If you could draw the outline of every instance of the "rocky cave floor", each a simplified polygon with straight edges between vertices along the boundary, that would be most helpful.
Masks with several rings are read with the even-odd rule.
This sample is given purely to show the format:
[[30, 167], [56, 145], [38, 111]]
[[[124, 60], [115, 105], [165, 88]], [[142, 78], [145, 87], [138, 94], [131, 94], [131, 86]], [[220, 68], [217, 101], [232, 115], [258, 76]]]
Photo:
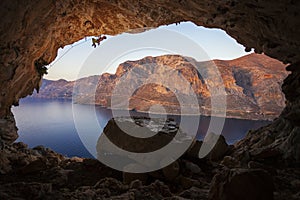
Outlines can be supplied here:
[[188, 151], [172, 164], [158, 171], [142, 174], [123, 173], [110, 168], [95, 159], [90, 159], [74, 157], [68, 158], [42, 146], [31, 148], [21, 142], [10, 145], [2, 146], [0, 153], [0, 199], [199, 199], [225, 199], [235, 200], [242, 196], [246, 199], [270, 199], [281, 200], [293, 200], [300, 199], [300, 168], [296, 166], [287, 166], [280, 161], [274, 158], [272, 154], [265, 154], [263, 159], [258, 159], [245, 162], [240, 158], [232, 156], [235, 150], [233, 145], [228, 145], [223, 137], [220, 137], [212, 152], [205, 159], [198, 159], [197, 154], [202, 143], [201, 141], [195, 141]]

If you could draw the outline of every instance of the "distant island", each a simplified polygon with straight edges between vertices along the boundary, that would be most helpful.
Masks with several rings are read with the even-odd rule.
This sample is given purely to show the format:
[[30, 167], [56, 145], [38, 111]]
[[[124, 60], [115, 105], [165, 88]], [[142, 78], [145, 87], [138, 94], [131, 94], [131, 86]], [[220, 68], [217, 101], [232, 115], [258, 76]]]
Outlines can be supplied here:
[[[127, 61], [119, 65], [115, 74], [106, 73], [79, 79], [76, 84], [80, 91], [75, 88], [76, 97], [73, 102], [81, 104], [94, 104], [111, 108], [111, 96], [115, 86], [126, 73], [133, 69], [138, 70], [146, 76], [153, 76], [156, 82], [151, 84], [146, 84], [141, 87], [137, 88], [129, 100], [129, 106], [127, 109], [144, 112], [148, 112], [151, 106], [157, 104], [162, 105], [168, 113], [176, 114], [180, 114], [180, 106], [190, 106], [192, 110], [199, 102], [201, 115], [210, 115], [210, 101], [211, 95], [206, 85], [204, 80], [187, 58], [177, 55], [162, 55], [164, 56], [153, 57], [149, 56], [136, 61]], [[253, 53], [233, 60], [213, 60], [220, 72], [224, 83], [227, 100], [227, 117], [245, 119], [273, 119], [279, 115], [285, 105], [285, 99], [281, 89], [281, 85], [283, 80], [287, 75], [284, 64], [267, 56]], [[31, 98], [50, 99], [72, 99], [74, 85], [76, 81], [67, 81], [62, 79], [55, 81], [44, 79], [39, 93], [34, 92]], [[176, 95], [177, 93], [187, 97], [193, 92], [196, 94], [198, 101], [193, 105], [179, 105]], [[137, 73], [133, 73], [126, 78], [130, 80], [130, 84], [123, 85], [124, 91], [134, 87], [138, 81], [146, 81]], [[180, 84], [176, 85], [176, 91], [172, 91], [164, 85], [175, 83], [180, 83], [183, 79], [189, 82], [190, 88]], [[121, 93], [113, 96], [119, 99], [118, 108], [122, 107], [125, 100]], [[165, 74], [170, 68], [177, 73], [172, 73], [172, 77], [166, 77]], [[197, 62], [193, 60], [199, 68], [207, 62]], [[145, 67], [145, 63], [153, 65], [152, 67]], [[92, 94], [96, 91], [95, 95]]]

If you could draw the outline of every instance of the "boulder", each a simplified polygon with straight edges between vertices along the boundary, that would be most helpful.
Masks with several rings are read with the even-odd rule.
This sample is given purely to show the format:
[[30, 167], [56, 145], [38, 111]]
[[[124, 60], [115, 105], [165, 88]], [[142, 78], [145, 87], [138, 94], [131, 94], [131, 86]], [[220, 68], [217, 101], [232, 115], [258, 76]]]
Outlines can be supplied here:
[[265, 171], [261, 169], [232, 169], [226, 170], [221, 171], [215, 175], [212, 181], [209, 193], [209, 200], [273, 200], [273, 193], [274, 189], [273, 180], [271, 176]]
[[186, 152], [186, 154], [188, 157], [195, 158], [199, 158], [199, 152], [203, 142], [198, 140], [194, 140], [190, 147]]
[[[199, 142], [198, 141], [197, 149], [198, 151], [198, 148], [201, 150], [197, 152], [193, 152], [193, 154], [197, 153], [198, 156], [196, 157], [204, 158], [202, 157], [207, 158], [211, 161], [214, 162], [218, 162], [222, 160], [222, 159], [229, 150], [230, 149], [223, 135], [213, 134], [215, 133], [209, 133], [204, 139], [203, 143]], [[195, 146], [194, 149], [192, 146], [193, 151], [195, 151], [196, 150]], [[198, 147], [200, 146], [198, 145], [201, 143], [201, 148]]]
[[225, 156], [221, 162], [220, 164], [223, 166], [225, 166], [229, 168], [235, 168], [240, 166], [241, 164], [238, 160], [233, 157], [229, 156]]
[[138, 180], [142, 182], [146, 182], [148, 178], [148, 175], [144, 173], [133, 173], [123, 172], [123, 183], [125, 184], [129, 184], [133, 181]]
[[0, 199], [5, 199], [2, 197], [6, 197], [6, 199], [44, 199], [52, 193], [52, 185], [48, 183], [38, 183], [32, 182], [28, 183], [22, 182], [17, 182], [15, 183], [10, 183], [4, 184], [0, 186]]
[[23, 174], [30, 174], [39, 172], [44, 170], [48, 168], [47, 164], [44, 159], [38, 159], [34, 161], [23, 167], [18, 170], [18, 173]]
[[166, 179], [166, 180], [171, 181], [175, 179], [179, 174], [180, 172], [180, 166], [178, 162], [176, 161], [172, 163], [166, 167], [165, 167], [162, 169], [164, 176]]
[[138, 189], [142, 187], [143, 185], [143, 183], [139, 180], [135, 180], [131, 182], [129, 186], [130, 189]]
[[6, 153], [5, 155], [4, 151], [0, 151], [0, 174], [5, 174], [11, 171], [12, 170], [11, 165], [9, 159], [8, 160]]
[[179, 196], [185, 199], [193, 199], [202, 200], [207, 199], [208, 191], [206, 189], [202, 189], [195, 187], [191, 187], [191, 188], [180, 193]]
[[123, 184], [119, 181], [113, 178], [104, 178], [99, 181], [92, 187], [95, 189], [105, 189], [105, 188], [109, 189], [112, 195], [120, 194], [124, 192], [128, 189], [128, 186], [127, 186]]
[[188, 189], [194, 186], [199, 187], [200, 187], [201, 183], [197, 180], [187, 177], [180, 175], [178, 178], [178, 180], [180, 187], [184, 189]]
[[189, 161], [184, 161], [185, 167], [187, 169], [192, 173], [194, 174], [198, 174], [201, 173], [201, 168], [197, 165]]

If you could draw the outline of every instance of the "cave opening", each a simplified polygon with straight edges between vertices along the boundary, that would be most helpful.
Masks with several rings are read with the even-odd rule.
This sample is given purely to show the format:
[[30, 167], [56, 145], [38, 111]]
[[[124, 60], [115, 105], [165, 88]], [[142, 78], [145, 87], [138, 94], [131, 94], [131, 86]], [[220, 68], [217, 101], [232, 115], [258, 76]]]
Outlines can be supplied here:
[[[270, 123], [272, 119], [278, 116], [284, 106], [284, 95], [279, 91], [284, 76], [278, 75], [285, 70], [279, 63], [268, 57], [256, 55], [252, 52], [244, 52], [245, 47], [239, 44], [235, 40], [219, 29], [210, 29], [197, 26], [190, 21], [161, 27], [147, 31], [154, 34], [138, 37], [146, 33], [127, 33], [115, 36], [108, 36], [107, 41], [103, 41], [97, 48], [92, 48], [92, 36], [88, 37], [59, 49], [56, 58], [53, 62], [47, 65], [48, 73], [44, 78], [39, 95], [35, 91], [33, 95], [21, 100], [21, 106], [13, 108], [19, 130], [19, 139], [32, 147], [39, 145], [44, 145], [67, 156], [96, 157], [95, 142], [87, 145], [82, 145], [82, 139], [78, 134], [74, 122], [74, 114], [70, 105], [75, 80], [84, 79], [84, 86], [99, 84], [99, 92], [105, 97], [98, 97], [97, 106], [109, 107], [107, 94], [111, 88], [106, 88], [115, 78], [115, 74], [123, 68], [136, 66], [134, 62], [150, 64], [158, 64], [156, 60], [146, 60], [147, 57], [157, 58], [162, 56], [163, 63], [182, 62], [176, 69], [178, 77], [171, 80], [179, 80], [182, 75], [189, 80], [189, 86], [200, 95], [205, 93], [203, 86], [198, 82], [204, 83], [203, 77], [199, 74], [195, 74], [189, 69], [183, 69], [190, 64], [174, 57], [167, 57], [173, 53], [160, 48], [137, 48], [122, 57], [117, 57], [114, 52], [118, 46], [129, 46], [137, 40], [157, 40], [157, 36], [165, 29], [176, 34], [181, 34], [192, 40], [203, 48], [203, 53], [208, 55], [199, 61], [212, 60], [221, 69], [226, 89], [227, 99], [231, 103], [223, 132], [230, 144], [242, 139], [249, 129], [255, 129]], [[176, 102], [176, 97], [169, 88], [160, 83], [157, 87], [146, 85], [135, 91], [130, 110], [135, 111], [148, 112], [152, 105], [146, 102], [150, 100], [162, 105]], [[268, 84], [274, 88], [272, 92], [264, 90], [265, 95], [271, 93], [264, 101], [255, 97], [262, 88], [251, 87], [254, 81], [262, 81], [258, 84]], [[113, 117], [109, 109], [101, 109], [98, 120], [102, 131], [109, 119]], [[79, 70], [86, 65], [88, 58], [98, 49], [104, 49], [96, 54], [96, 64], [81, 75]], [[208, 127], [210, 117], [203, 119], [197, 132], [199, 139], [203, 139]], [[273, 72], [266, 69], [271, 67], [277, 70], [275, 77], [281, 79], [277, 81], [261, 78]], [[81, 119], [89, 126], [91, 122], [87, 120], [90, 110], [84, 106], [86, 110], [80, 110], [80, 115], [87, 116]], [[108, 53], [118, 58], [113, 62], [100, 62]], [[194, 52], [186, 48], [181, 52], [180, 56], [195, 56]], [[93, 136], [95, 127], [87, 131], [90, 138], [84, 140], [97, 141], [97, 137]], [[180, 122], [180, 117], [172, 114], [170, 117]], [[182, 45], [175, 36], [171, 42]], [[274, 96], [280, 96], [279, 101], [271, 101]], [[187, 92], [181, 86], [176, 92]], [[178, 110], [178, 108], [163, 106], [163, 108]], [[99, 79], [98, 75], [102, 75], [103, 82], [99, 83]], [[138, 115], [149, 117], [149, 113], [144, 115], [140, 113]], [[138, 101], [142, 96], [145, 101]], [[88, 104], [85, 99], [81, 104]], [[202, 96], [198, 102], [204, 101]], [[251, 71], [245, 68], [251, 66]], [[257, 101], [263, 102], [260, 106]], [[39, 113], [44, 113], [41, 118]], [[120, 63], [122, 67], [118, 70]]]
[[[81, 198], [93, 199], [104, 198], [118, 198], [127, 199], [135, 197], [142, 199], [152, 197], [158, 199], [168, 198], [205, 199], [268, 199], [272, 200], [299, 199], [300, 129], [300, 95], [299, 68], [300, 24], [299, 15], [300, 1], [250, 1], [246, 0], [206, 1], [185, 0], [169, 1], [144, 0], [140, 1], [78, 1], [74, 0], [64, 1], [15, 1], [3, 0], [0, 4], [1, 27], [0, 40], [0, 83], [0, 196], [5, 199], [30, 199], [53, 198], [58, 199]], [[227, 145], [221, 136], [217, 146], [207, 158], [199, 159], [199, 149], [208, 143], [195, 142], [186, 154], [177, 161], [172, 160], [172, 156], [162, 160], [162, 164], [174, 161], [173, 163], [154, 173], [127, 173], [126, 169], [118, 171], [110, 168], [93, 159], [73, 158], [64, 157], [44, 147], [30, 148], [24, 143], [15, 143], [18, 136], [14, 117], [11, 111], [12, 105], [17, 105], [19, 100], [32, 93], [35, 88], [39, 88], [39, 81], [45, 69], [43, 65], [49, 63], [56, 57], [58, 48], [82, 39], [82, 37], [102, 34], [115, 35], [137, 28], [154, 27], [182, 21], [191, 21], [200, 26], [222, 29], [246, 47], [247, 51], [253, 49], [257, 53], [262, 53], [288, 64], [286, 70], [290, 72], [281, 85], [286, 98], [285, 108], [272, 123], [257, 130], [251, 131], [241, 140], [233, 145]], [[254, 103], [266, 102], [266, 98], [252, 99], [261, 96], [279, 100], [280, 96], [274, 93], [278, 86], [272, 85], [273, 72], [276, 68], [267, 69], [261, 79], [256, 78], [261, 74], [257, 72], [255, 78], [243, 75], [253, 67], [248, 64], [246, 69], [239, 70], [234, 62], [234, 77], [243, 80], [237, 81], [239, 87], [226, 91], [232, 96], [241, 93], [245, 96], [247, 107], [240, 107], [247, 113], [256, 112], [259, 108]], [[279, 105], [270, 103], [261, 107], [265, 114], [272, 115]], [[107, 131], [117, 132], [116, 121], [110, 121]], [[36, 125], [45, 117], [42, 112], [30, 113], [40, 117], [35, 121]], [[261, 85], [263, 89], [257, 97], [251, 90]], [[64, 106], [56, 107], [63, 115], [68, 116]], [[157, 90], [163, 93], [172, 91], [157, 85]], [[237, 82], [232, 80], [224, 84], [228, 88]], [[169, 127], [176, 129], [175, 121], [168, 121]], [[230, 102], [236, 105], [239, 99], [231, 98]], [[186, 70], [181, 70], [177, 75], [185, 74]], [[227, 66], [220, 61], [216, 61], [218, 65]], [[186, 88], [194, 87], [194, 82]], [[137, 125], [142, 125], [143, 121], [138, 121]], [[231, 115], [237, 112], [232, 108]], [[141, 170], [140, 164], [135, 170]], [[271, 88], [272, 93], [265, 89]], [[140, 162], [141, 166], [148, 163]], [[157, 105], [156, 109], [163, 109]], [[106, 74], [107, 79], [111, 76]], [[61, 139], [56, 137], [57, 142]]]

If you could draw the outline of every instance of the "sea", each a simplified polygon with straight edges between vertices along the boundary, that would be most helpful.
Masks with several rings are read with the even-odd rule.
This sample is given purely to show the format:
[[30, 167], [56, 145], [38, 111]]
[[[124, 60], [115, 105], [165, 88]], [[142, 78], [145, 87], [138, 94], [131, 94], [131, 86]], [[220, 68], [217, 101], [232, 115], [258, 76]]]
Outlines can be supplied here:
[[[109, 120], [116, 115], [110, 109], [98, 106], [91, 105], [73, 104], [70, 100], [47, 99], [29, 99], [25, 98], [20, 101], [20, 105], [11, 109], [15, 117], [18, 130], [19, 137], [16, 141], [25, 143], [32, 147], [42, 145], [62, 154], [69, 157], [77, 156], [79, 157], [94, 158], [96, 155], [96, 144], [104, 128]], [[229, 144], [233, 144], [244, 137], [249, 130], [254, 130], [271, 123], [270, 121], [241, 119], [225, 118], [221, 133]], [[172, 119], [179, 124], [184, 121], [184, 123], [188, 123], [187, 127], [198, 126], [197, 133], [194, 133], [198, 139], [203, 139], [211, 122], [211, 118], [206, 116], [188, 116], [183, 120], [181, 116], [177, 115], [172, 115], [162, 116], [159, 114], [152, 114], [142, 113], [135, 111], [118, 111], [118, 115], [125, 115], [136, 116], [160, 118], [165, 117]]]

